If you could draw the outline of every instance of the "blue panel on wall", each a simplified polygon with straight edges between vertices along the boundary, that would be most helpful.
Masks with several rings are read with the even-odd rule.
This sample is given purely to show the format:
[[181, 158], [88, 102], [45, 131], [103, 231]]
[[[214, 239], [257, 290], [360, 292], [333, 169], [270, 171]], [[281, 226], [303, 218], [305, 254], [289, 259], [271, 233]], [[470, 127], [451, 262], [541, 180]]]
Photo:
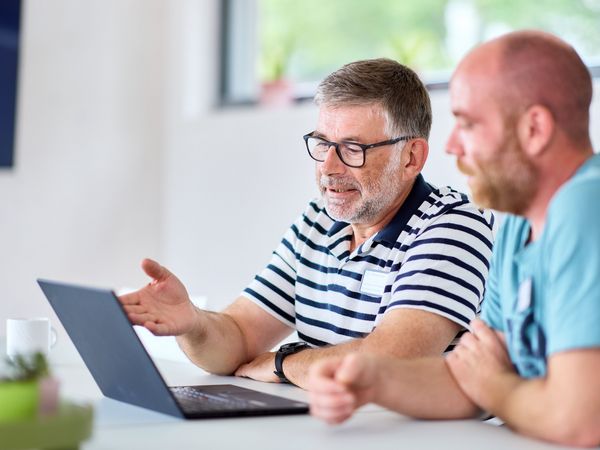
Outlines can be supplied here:
[[20, 26], [21, 0], [0, 0], [0, 7], [0, 167], [10, 167], [13, 163], [16, 117], [17, 84]]

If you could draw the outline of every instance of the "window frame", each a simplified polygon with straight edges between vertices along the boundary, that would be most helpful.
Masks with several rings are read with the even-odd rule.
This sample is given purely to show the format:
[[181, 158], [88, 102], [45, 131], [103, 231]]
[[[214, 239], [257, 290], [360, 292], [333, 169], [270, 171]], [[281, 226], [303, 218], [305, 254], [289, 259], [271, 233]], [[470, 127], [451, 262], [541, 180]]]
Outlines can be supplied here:
[[[258, 0], [221, 0], [220, 20], [221, 24], [220, 46], [219, 89], [218, 105], [222, 107], [237, 106], [255, 106], [259, 104], [259, 90], [260, 86], [256, 69], [258, 50], [258, 35], [255, 31], [257, 25], [258, 9]], [[312, 101], [318, 82], [311, 83], [305, 82], [298, 84], [294, 90], [293, 103], [303, 103]], [[449, 87], [449, 77], [435, 81], [423, 81], [428, 91], [446, 91]], [[600, 77], [600, 64], [586, 64], [593, 80]], [[243, 83], [237, 85], [233, 76], [246, 72], [251, 75], [237, 78], [243, 79]], [[254, 18], [253, 22], [248, 26], [249, 18]], [[244, 55], [240, 58], [236, 58], [236, 55]]]

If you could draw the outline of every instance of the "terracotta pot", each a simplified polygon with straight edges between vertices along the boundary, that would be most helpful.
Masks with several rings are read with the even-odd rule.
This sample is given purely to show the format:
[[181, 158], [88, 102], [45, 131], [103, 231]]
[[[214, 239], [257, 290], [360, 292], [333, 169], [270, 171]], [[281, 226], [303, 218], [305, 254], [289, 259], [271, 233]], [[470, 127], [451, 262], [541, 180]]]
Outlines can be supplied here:
[[260, 99], [260, 104], [268, 106], [283, 106], [291, 104], [293, 101], [293, 84], [290, 80], [284, 79], [280, 79], [272, 81], [263, 82], [261, 86]]
[[48, 377], [39, 380], [39, 406], [38, 410], [40, 415], [51, 415], [56, 413], [58, 409], [59, 399], [59, 382], [56, 378]]

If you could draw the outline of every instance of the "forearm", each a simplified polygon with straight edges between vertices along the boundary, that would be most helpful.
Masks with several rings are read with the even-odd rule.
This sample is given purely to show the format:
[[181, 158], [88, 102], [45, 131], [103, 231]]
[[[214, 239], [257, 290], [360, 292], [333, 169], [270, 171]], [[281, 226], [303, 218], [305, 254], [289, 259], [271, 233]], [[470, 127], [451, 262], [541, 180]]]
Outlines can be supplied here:
[[424, 419], [456, 419], [476, 417], [480, 412], [479, 408], [462, 392], [447, 366], [442, 356], [407, 360], [379, 357], [378, 374], [378, 382], [376, 386], [374, 402], [384, 407], [412, 417]]
[[223, 375], [231, 375], [239, 365], [248, 360], [248, 352], [245, 338], [241, 330], [233, 318], [225, 313], [217, 313], [196, 309], [196, 324], [191, 332], [176, 337], [180, 347], [192, 362], [208, 372]]
[[[600, 410], [595, 404], [594, 393], [587, 393], [590, 395], [575, 396], [562, 390], [551, 389], [547, 379], [541, 378], [527, 380], [521, 378], [514, 374], [494, 380], [494, 398], [490, 399], [491, 404], [489, 410], [504, 421], [506, 425], [518, 432], [533, 437], [567, 445], [588, 446], [600, 446]], [[584, 388], [581, 386], [571, 386], [573, 391]], [[579, 402], [573, 399], [579, 397]]]
[[305, 387], [307, 375], [311, 364], [319, 359], [327, 357], [343, 356], [353, 352], [361, 352], [378, 355], [392, 359], [413, 359], [440, 355], [456, 335], [460, 327], [444, 318], [418, 310], [398, 310], [388, 313], [388, 322], [379, 325], [376, 330], [364, 338], [351, 340], [343, 344], [318, 349], [306, 350], [286, 358], [283, 365], [284, 372], [288, 378], [298, 386]]

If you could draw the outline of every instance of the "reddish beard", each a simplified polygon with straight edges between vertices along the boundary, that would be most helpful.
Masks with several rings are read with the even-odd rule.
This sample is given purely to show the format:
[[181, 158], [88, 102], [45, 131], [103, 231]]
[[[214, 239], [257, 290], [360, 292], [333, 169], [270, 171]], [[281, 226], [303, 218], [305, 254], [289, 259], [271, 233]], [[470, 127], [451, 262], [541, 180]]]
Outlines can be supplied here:
[[469, 176], [471, 176], [475, 175], [474, 171], [471, 169], [466, 165], [459, 159], [456, 162], [457, 167], [462, 174]]

